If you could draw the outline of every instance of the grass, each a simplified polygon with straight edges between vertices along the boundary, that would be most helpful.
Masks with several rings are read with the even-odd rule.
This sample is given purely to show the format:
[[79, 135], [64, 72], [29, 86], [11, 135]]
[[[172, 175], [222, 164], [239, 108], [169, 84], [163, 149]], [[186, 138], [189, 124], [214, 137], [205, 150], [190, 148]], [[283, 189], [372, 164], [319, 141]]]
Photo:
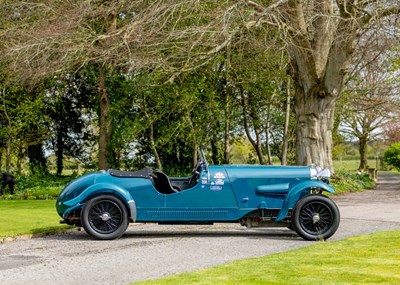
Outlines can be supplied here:
[[389, 231], [355, 237], [340, 241], [332, 242], [320, 242], [304, 248], [258, 258], [242, 260], [204, 270], [176, 275], [162, 279], [139, 282], [134, 284], [158, 284], [199, 284], [204, 285], [227, 284], [231, 285], [238, 284], [295, 284], [299, 285], [306, 284], [390, 284], [400, 284], [400, 231]]
[[55, 200], [0, 200], [0, 239], [8, 237], [13, 237], [26, 234], [49, 234], [68, 228], [67, 226], [59, 224], [60, 217], [58, 215], [55, 208]]
[[[360, 162], [360, 160], [352, 159], [354, 160], [335, 160], [333, 161], [333, 165], [335, 169], [335, 171], [339, 171], [339, 172], [343, 171], [347, 171], [356, 172], [359, 166]], [[376, 161], [371, 159], [369, 160], [368, 161], [368, 166], [372, 168], [376, 168]], [[381, 165], [378, 165], [378, 169], [380, 166]]]

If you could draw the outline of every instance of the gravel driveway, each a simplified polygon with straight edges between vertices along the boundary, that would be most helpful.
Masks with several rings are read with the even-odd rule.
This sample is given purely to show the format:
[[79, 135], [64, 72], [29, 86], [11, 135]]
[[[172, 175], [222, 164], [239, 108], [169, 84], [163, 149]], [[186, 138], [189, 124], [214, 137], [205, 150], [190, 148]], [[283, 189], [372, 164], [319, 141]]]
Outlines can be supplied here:
[[[140, 280], [157, 278], [173, 274], [205, 268], [239, 259], [261, 256], [306, 246], [314, 243], [305, 241], [287, 229], [268, 228], [254, 229], [247, 229], [236, 224], [216, 224], [212, 226], [165, 226], [149, 224], [129, 226], [127, 233], [120, 239], [112, 241], [94, 241], [82, 231], [74, 230], [66, 234], [0, 244], [0, 285], [22, 284], [41, 285], [60, 283], [64, 285], [74, 284], [125, 284]], [[351, 236], [385, 230], [400, 229], [400, 175], [380, 174], [379, 179], [380, 183], [377, 190], [343, 195], [335, 198], [341, 212], [341, 224], [337, 232], [330, 240], [338, 240]]]

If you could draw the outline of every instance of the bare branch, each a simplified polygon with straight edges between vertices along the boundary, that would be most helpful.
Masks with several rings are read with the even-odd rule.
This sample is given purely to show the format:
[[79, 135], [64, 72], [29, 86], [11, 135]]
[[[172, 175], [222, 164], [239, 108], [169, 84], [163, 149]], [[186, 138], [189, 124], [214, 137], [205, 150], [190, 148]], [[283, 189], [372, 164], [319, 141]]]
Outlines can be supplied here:
[[381, 9], [377, 9], [375, 10], [371, 13], [366, 13], [366, 15], [362, 18], [362, 22], [365, 24], [369, 23], [369, 22], [395, 15], [400, 15], [400, 5], [395, 5], [397, 6], [392, 6], [387, 8]]

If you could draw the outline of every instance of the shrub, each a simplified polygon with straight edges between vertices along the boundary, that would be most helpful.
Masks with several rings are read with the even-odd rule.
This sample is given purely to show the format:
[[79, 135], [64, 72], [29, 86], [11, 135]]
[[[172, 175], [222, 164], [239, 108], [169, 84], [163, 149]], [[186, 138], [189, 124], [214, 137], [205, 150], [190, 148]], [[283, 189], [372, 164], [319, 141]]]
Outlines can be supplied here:
[[400, 143], [395, 143], [391, 145], [390, 145], [388, 149], [385, 151], [384, 156], [384, 162], [392, 166], [398, 170], [400, 170]]
[[65, 185], [71, 181], [75, 177], [71, 176], [57, 176], [49, 174], [43, 175], [38, 174], [36, 175], [30, 175], [28, 176], [24, 175], [16, 176], [15, 179], [14, 195], [7, 194], [0, 196], [0, 199], [7, 200], [41, 200], [56, 199]]
[[338, 172], [340, 173], [335, 173], [330, 182], [332, 186], [336, 191], [338, 193], [363, 191], [366, 189], [374, 189], [376, 185], [375, 181], [369, 177], [367, 173], [358, 174], [360, 173]]

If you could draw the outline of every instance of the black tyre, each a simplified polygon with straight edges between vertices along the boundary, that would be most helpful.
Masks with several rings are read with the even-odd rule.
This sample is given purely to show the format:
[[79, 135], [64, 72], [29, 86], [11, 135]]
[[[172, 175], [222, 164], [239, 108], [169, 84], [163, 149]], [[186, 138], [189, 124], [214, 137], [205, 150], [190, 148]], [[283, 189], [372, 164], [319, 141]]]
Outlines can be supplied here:
[[332, 200], [325, 196], [319, 195], [309, 195], [298, 201], [293, 211], [292, 220], [292, 224], [294, 229], [298, 235], [306, 240], [326, 240], [334, 234], [338, 228], [340, 221], [340, 214], [337, 205]]
[[294, 229], [292, 223], [290, 223], [287, 227], [289, 230], [294, 231]]
[[124, 234], [129, 224], [129, 218], [127, 209], [122, 201], [116, 197], [111, 195], [102, 195], [93, 198], [86, 202], [81, 212], [81, 222], [84, 229], [88, 234], [98, 239], [105, 240], [109, 240], [118, 238]]

